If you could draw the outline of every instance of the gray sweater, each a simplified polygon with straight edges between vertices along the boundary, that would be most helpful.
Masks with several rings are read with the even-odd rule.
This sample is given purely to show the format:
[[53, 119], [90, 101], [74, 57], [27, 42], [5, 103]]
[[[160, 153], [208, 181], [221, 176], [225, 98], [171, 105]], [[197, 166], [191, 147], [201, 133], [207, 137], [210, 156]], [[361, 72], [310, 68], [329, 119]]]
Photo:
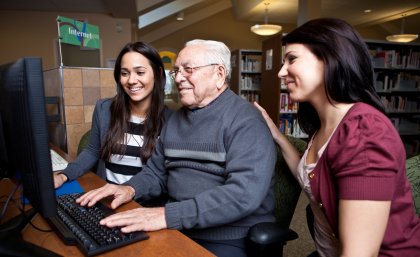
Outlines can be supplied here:
[[167, 191], [172, 200], [164, 206], [168, 228], [181, 230], [192, 238], [220, 240], [236, 239], [245, 237], [249, 228], [256, 223], [274, 221], [273, 173], [276, 160], [276, 149], [270, 132], [258, 110], [228, 89], [209, 105], [200, 109], [192, 110], [181, 108], [171, 116], [163, 128], [154, 153], [143, 168], [143, 172], [136, 175], [126, 183], [135, 189], [136, 198], [149, 199]]

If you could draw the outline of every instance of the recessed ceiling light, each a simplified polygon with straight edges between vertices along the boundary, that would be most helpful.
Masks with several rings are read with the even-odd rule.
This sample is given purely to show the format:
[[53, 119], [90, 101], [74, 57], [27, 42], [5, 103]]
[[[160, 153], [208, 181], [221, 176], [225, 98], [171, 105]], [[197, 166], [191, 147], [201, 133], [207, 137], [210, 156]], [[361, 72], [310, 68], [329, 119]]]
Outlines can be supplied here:
[[176, 17], [176, 20], [179, 21], [183, 21], [184, 19], [184, 13], [182, 10], [180, 13], [179, 11]]
[[363, 13], [369, 13], [373, 11], [371, 9], [367, 9], [363, 11], [365, 12]]

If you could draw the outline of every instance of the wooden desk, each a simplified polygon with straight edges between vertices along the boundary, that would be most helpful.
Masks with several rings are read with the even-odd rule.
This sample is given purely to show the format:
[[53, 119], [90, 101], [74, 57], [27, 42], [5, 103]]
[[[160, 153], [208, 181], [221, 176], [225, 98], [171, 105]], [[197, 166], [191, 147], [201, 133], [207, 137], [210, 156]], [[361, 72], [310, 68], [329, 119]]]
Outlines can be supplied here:
[[[128, 257], [132, 256], [141, 257], [151, 257], [156, 256], [163, 257], [167, 256], [176, 257], [215, 256], [177, 230], [169, 230], [168, 229], [152, 232], [148, 232], [149, 239], [145, 240], [122, 247], [109, 252], [104, 253], [97, 256], [119, 256]], [[42, 232], [33, 228], [30, 224], [23, 230], [22, 235], [24, 240], [50, 250], [64, 256], [84, 256], [76, 246], [68, 246], [63, 243], [56, 233], [52, 232]], [[105, 182], [92, 172], [89, 172], [77, 180], [86, 191], [97, 188], [105, 184]], [[45, 229], [51, 229], [46, 222], [40, 215], [36, 215], [32, 221], [37, 227]], [[116, 209], [117, 212], [139, 207], [140, 205], [134, 201], [132, 201]], [[67, 158], [69, 157], [58, 150], [53, 149]]]

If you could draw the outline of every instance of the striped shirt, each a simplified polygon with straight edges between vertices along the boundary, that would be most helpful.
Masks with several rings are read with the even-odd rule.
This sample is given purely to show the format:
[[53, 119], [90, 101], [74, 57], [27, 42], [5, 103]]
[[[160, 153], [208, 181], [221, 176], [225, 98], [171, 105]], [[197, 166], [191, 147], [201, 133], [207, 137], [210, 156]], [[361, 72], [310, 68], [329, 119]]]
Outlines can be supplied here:
[[121, 143], [127, 142], [126, 152], [121, 155], [120, 153], [113, 153], [110, 158], [110, 160], [105, 162], [106, 174], [106, 179], [108, 183], [121, 184], [127, 181], [136, 174], [142, 171], [142, 162], [140, 156], [140, 152], [143, 142], [144, 118], [140, 118], [132, 116], [130, 120], [129, 128], [125, 135], [125, 140]]

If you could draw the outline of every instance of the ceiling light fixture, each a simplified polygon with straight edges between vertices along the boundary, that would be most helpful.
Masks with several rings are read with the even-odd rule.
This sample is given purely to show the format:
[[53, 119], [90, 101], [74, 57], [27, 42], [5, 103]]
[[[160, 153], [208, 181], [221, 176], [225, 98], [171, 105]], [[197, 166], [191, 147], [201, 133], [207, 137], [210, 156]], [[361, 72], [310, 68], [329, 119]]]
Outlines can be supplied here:
[[264, 24], [257, 24], [251, 27], [250, 30], [254, 33], [262, 36], [266, 36], [273, 35], [281, 31], [282, 29], [282, 27], [280, 25], [268, 24], [268, 7], [269, 3], [264, 3], [266, 7], [265, 9]]
[[184, 19], [184, 13], [182, 10], [180, 13], [179, 11], [176, 17], [176, 20], [179, 21], [183, 21]]
[[407, 43], [412, 41], [418, 38], [418, 35], [416, 34], [404, 34], [404, 32], [405, 18], [402, 19], [401, 28], [401, 33], [399, 34], [390, 35], [386, 37], [386, 40], [392, 42]]

